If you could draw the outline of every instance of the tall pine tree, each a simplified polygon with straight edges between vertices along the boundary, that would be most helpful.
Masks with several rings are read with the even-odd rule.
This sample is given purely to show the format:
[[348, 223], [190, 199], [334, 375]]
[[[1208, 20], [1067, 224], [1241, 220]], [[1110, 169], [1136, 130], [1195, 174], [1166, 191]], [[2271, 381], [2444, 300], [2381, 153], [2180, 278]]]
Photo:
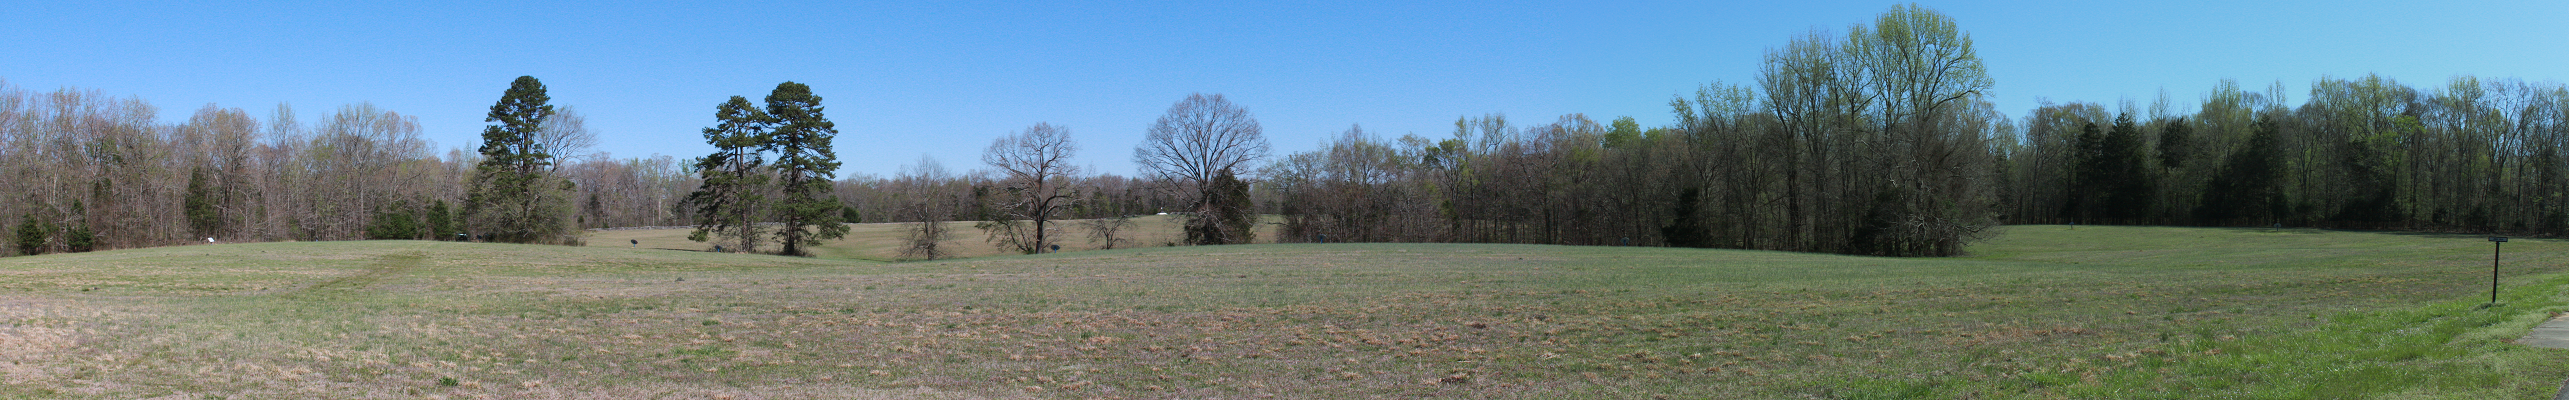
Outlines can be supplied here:
[[743, 97], [734, 96], [716, 108], [717, 126], [703, 129], [707, 143], [716, 147], [716, 152], [696, 160], [696, 169], [701, 180], [700, 188], [688, 195], [687, 202], [695, 207], [696, 230], [690, 235], [690, 240], [705, 241], [718, 237], [743, 252], [755, 252], [761, 231], [757, 225], [766, 206], [770, 176], [766, 174], [762, 150], [769, 146], [768, 130], [771, 118]]
[[570, 181], [548, 176], [547, 171], [555, 158], [538, 138], [545, 120], [554, 114], [544, 84], [530, 76], [521, 76], [515, 80], [499, 101], [490, 108], [480, 150], [483, 159], [477, 168], [465, 208], [470, 230], [481, 232], [493, 241], [520, 243], [554, 242], [570, 243], [571, 222]]
[[840, 220], [840, 204], [832, 191], [832, 181], [840, 164], [831, 148], [836, 134], [833, 123], [825, 118], [821, 104], [822, 98], [813, 94], [806, 85], [789, 81], [779, 84], [767, 98], [767, 113], [774, 123], [769, 135], [771, 147], [776, 153], [774, 171], [780, 186], [780, 198], [775, 204], [774, 219], [782, 225], [776, 235], [780, 241], [782, 254], [799, 256], [808, 255], [807, 247], [823, 240], [842, 238], [850, 229]]
[[2099, 147], [2097, 183], [2103, 191], [2103, 197], [2096, 203], [2102, 208], [2098, 216], [2120, 223], [2136, 223], [2151, 216], [2150, 210], [2156, 193], [2154, 174], [2145, 164], [2148, 160], [2141, 130], [2129, 113], [2119, 116]]

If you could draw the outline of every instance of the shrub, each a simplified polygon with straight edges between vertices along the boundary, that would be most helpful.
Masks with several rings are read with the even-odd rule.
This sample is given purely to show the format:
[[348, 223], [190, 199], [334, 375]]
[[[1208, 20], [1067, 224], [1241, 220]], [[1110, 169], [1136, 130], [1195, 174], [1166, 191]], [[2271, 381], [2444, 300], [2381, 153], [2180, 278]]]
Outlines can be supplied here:
[[422, 235], [424, 227], [419, 218], [404, 204], [396, 204], [378, 210], [366, 230], [366, 238], [375, 240], [398, 239], [417, 239]]

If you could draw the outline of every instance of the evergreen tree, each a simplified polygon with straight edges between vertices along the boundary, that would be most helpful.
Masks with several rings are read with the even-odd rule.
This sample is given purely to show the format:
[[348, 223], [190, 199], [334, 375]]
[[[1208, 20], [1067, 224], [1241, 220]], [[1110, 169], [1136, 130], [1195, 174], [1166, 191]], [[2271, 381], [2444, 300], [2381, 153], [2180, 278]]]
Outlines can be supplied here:
[[458, 227], [452, 210], [444, 200], [434, 200], [426, 212], [426, 227], [431, 240], [455, 240], [456, 236], [461, 231]]
[[73, 226], [65, 235], [65, 246], [69, 252], [88, 252], [96, 249], [97, 239], [97, 234], [85, 223]]
[[1238, 179], [1228, 167], [1218, 171], [1213, 180], [1204, 186], [1196, 212], [1188, 221], [1186, 231], [1188, 244], [1199, 245], [1245, 244], [1254, 242], [1254, 224], [1257, 218], [1248, 190], [1248, 185]]
[[832, 148], [836, 132], [833, 123], [824, 117], [821, 97], [814, 95], [806, 85], [789, 81], [782, 83], [766, 98], [768, 115], [774, 123], [768, 141], [777, 158], [774, 169], [781, 191], [774, 212], [774, 219], [782, 224], [776, 235], [782, 247], [781, 254], [799, 256], [809, 255], [807, 247], [824, 240], [841, 238], [850, 230], [840, 219], [840, 203], [833, 192], [831, 183], [840, 164]]
[[[54, 227], [63, 231], [64, 250], [68, 252], [87, 252], [92, 250], [96, 243], [96, 234], [89, 226], [89, 209], [80, 199], [73, 199], [70, 215], [73, 216], [73, 225], [58, 227]], [[93, 185], [93, 191], [104, 186]]]
[[30, 213], [24, 217], [22, 223], [15, 228], [15, 234], [14, 243], [19, 255], [41, 255], [47, 250], [50, 240], [50, 232], [54, 229], [51, 225], [42, 221], [34, 214]]
[[1681, 192], [1671, 211], [1672, 219], [1669, 225], [1661, 227], [1661, 236], [1669, 247], [1713, 247], [1710, 236], [1697, 217], [1702, 188], [1691, 188]]
[[2146, 166], [2145, 145], [2142, 141], [2141, 131], [2129, 113], [2118, 116], [2112, 129], [2100, 145], [2096, 168], [2099, 172], [2097, 187], [2104, 190], [2098, 204], [2102, 211], [2096, 216], [2127, 223], [2147, 217], [2155, 195], [2154, 176]]
[[2171, 170], [2181, 168], [2192, 150], [2190, 141], [2193, 140], [2190, 126], [2184, 118], [2177, 118], [2172, 121], [2161, 131], [2158, 151], [2162, 167]]
[[192, 233], [197, 236], [210, 238], [219, 235], [223, 220], [220, 211], [218, 189], [210, 184], [207, 170], [201, 166], [191, 170], [184, 200], [183, 210]]
[[418, 215], [414, 213], [406, 202], [398, 202], [379, 208], [376, 212], [373, 220], [366, 228], [366, 239], [377, 240], [398, 240], [417, 239], [423, 234], [423, 225]]
[[570, 181], [549, 177], [548, 170], [555, 157], [539, 138], [544, 123], [553, 113], [545, 87], [535, 77], [521, 76], [515, 80], [499, 101], [490, 108], [480, 150], [483, 159], [476, 171], [465, 209], [471, 226], [482, 231], [494, 241], [521, 243], [554, 242], [569, 243], [566, 237], [571, 231]]
[[770, 118], [742, 96], [732, 96], [728, 101], [717, 106], [717, 126], [701, 130], [707, 142], [718, 150], [697, 160], [694, 168], [701, 179], [700, 187], [688, 195], [686, 202], [695, 208], [696, 229], [688, 238], [701, 242], [720, 237], [730, 241], [738, 251], [754, 253], [761, 231], [757, 224], [767, 205], [766, 195], [770, 177], [764, 173], [763, 148], [767, 146]]

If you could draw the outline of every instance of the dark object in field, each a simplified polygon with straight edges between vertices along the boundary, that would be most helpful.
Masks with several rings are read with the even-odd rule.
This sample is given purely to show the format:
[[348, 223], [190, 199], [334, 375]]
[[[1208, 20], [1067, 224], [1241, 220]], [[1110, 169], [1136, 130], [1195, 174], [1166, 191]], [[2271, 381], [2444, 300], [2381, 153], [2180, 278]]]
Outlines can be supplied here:
[[2502, 258], [2502, 251], [2503, 243], [2508, 242], [2508, 238], [2503, 236], [2491, 236], [2487, 240], [2493, 243], [2491, 291], [2489, 305], [2497, 305], [2499, 284], [2499, 262]]

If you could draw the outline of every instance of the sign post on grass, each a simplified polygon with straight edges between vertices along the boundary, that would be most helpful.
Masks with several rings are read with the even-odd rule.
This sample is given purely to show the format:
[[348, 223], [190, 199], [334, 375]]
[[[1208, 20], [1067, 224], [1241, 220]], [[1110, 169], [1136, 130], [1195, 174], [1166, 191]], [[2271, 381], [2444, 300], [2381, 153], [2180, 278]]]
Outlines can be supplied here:
[[2502, 249], [2503, 243], [2507, 242], [2509, 238], [2502, 236], [2492, 236], [2487, 239], [2493, 243], [2492, 276], [2491, 283], [2491, 299], [2489, 303], [2493, 305], [2497, 303], [2498, 282], [2499, 274], [2499, 261], [2502, 256]]

